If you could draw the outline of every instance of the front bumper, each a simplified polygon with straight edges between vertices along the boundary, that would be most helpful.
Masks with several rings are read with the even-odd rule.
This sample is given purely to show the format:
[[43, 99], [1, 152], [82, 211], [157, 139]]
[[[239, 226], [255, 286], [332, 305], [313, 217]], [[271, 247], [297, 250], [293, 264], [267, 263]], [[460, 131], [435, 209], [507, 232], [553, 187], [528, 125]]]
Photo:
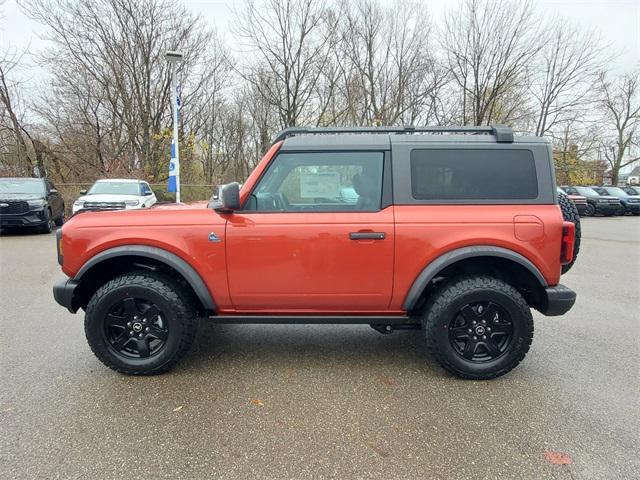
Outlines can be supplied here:
[[39, 227], [45, 225], [47, 222], [44, 209], [40, 210], [31, 210], [27, 212], [19, 214], [0, 214], [0, 228], [27, 227]]
[[577, 296], [575, 292], [562, 284], [559, 284], [553, 287], [545, 287], [546, 299], [546, 303], [539, 311], [546, 316], [559, 316], [564, 314], [570, 310], [574, 304]]
[[71, 279], [64, 279], [56, 282], [53, 287], [53, 294], [54, 298], [58, 304], [68, 309], [72, 313], [76, 313], [79, 307], [79, 306], [74, 303], [74, 297], [75, 291], [78, 286], [77, 282]]
[[635, 214], [640, 213], [640, 203], [627, 203], [624, 205], [626, 212], [633, 213]]
[[615, 214], [619, 212], [621, 207], [621, 204], [604, 204], [596, 203], [595, 205], [596, 213], [607, 215], [611, 215]]

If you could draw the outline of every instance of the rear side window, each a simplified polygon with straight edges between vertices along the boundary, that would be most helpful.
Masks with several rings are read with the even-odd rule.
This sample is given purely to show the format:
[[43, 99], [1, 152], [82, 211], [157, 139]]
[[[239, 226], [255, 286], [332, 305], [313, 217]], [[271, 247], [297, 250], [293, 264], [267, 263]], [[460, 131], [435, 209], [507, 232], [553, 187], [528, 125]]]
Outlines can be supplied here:
[[410, 153], [411, 171], [411, 185], [413, 198], [419, 200], [504, 200], [535, 199], [538, 195], [537, 178], [533, 153], [529, 150], [485, 149], [415, 149]]

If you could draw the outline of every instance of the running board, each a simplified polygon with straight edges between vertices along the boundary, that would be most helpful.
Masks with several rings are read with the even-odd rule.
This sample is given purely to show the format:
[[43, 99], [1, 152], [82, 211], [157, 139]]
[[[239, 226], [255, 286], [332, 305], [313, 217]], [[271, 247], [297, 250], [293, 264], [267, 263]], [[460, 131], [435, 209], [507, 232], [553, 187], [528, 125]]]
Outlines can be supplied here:
[[316, 315], [217, 315], [208, 317], [209, 321], [222, 324], [361, 324], [390, 325], [394, 326], [403, 325], [420, 325], [419, 320], [404, 316], [376, 316], [354, 315], [324, 316]]

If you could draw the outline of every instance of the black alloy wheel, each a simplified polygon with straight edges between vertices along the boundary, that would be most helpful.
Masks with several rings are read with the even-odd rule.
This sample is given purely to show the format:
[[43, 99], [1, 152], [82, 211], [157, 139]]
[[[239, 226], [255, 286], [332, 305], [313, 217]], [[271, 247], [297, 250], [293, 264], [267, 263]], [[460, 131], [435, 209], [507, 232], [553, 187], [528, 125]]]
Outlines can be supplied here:
[[116, 303], [105, 319], [105, 337], [111, 347], [120, 355], [130, 358], [147, 358], [158, 354], [165, 345], [169, 332], [169, 325], [156, 304], [145, 299], [133, 298], [127, 298]]
[[456, 353], [468, 361], [479, 362], [486, 362], [498, 358], [503, 355], [508, 348], [513, 337], [513, 325], [509, 314], [500, 306], [492, 302], [478, 302], [467, 304], [461, 308], [450, 322], [448, 331], [450, 344]]
[[134, 375], [153, 375], [168, 371], [186, 354], [193, 342], [197, 328], [198, 320], [193, 294], [182, 284], [168, 275], [152, 271], [132, 271], [108, 281], [93, 294], [86, 308], [85, 321], [85, 333], [92, 352], [109, 368], [122, 373]]
[[496, 378], [510, 371], [523, 360], [532, 342], [534, 327], [530, 307], [519, 291], [504, 280], [484, 275], [470, 275], [452, 278], [431, 294], [423, 319], [423, 323], [428, 348], [442, 367], [458, 377], [476, 380]]

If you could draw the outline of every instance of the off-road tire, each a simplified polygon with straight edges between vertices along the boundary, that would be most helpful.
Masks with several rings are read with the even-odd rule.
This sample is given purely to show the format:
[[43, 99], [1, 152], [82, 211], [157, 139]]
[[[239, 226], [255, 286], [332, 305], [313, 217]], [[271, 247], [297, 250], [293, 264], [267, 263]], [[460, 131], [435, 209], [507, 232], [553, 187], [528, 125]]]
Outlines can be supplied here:
[[[197, 329], [198, 320], [194, 305], [195, 301], [189, 291], [179, 283], [161, 274], [150, 271], [138, 271], [124, 274], [106, 283], [97, 290], [88, 303], [85, 316], [85, 334], [91, 349], [98, 359], [108, 367], [118, 372], [131, 375], [152, 375], [164, 373], [172, 368], [189, 350], [194, 340]], [[163, 316], [168, 322], [168, 336], [162, 348], [155, 354], [147, 358], [128, 358], [121, 353], [117, 352], [107, 338], [106, 329], [106, 320], [112, 306], [129, 298], [147, 299], [157, 305]]]
[[575, 227], [575, 233], [573, 257], [572, 261], [566, 265], [562, 265], [561, 270], [562, 274], [566, 273], [571, 269], [577, 258], [579, 252], [581, 240], [581, 229], [580, 216], [576, 206], [566, 195], [559, 193], [558, 196], [558, 202], [561, 209], [564, 220], [574, 223]]
[[[457, 376], [465, 379], [480, 380], [492, 379], [504, 375], [515, 367], [522, 361], [529, 349], [533, 338], [534, 327], [532, 314], [526, 301], [516, 289], [504, 281], [488, 276], [462, 276], [449, 281], [432, 294], [423, 318], [423, 325], [429, 350], [444, 369]], [[487, 361], [476, 361], [463, 358], [452, 345], [449, 332], [450, 326], [461, 310], [473, 302], [490, 302], [504, 310], [510, 318], [512, 329], [512, 335], [503, 352], [498, 356]]]

